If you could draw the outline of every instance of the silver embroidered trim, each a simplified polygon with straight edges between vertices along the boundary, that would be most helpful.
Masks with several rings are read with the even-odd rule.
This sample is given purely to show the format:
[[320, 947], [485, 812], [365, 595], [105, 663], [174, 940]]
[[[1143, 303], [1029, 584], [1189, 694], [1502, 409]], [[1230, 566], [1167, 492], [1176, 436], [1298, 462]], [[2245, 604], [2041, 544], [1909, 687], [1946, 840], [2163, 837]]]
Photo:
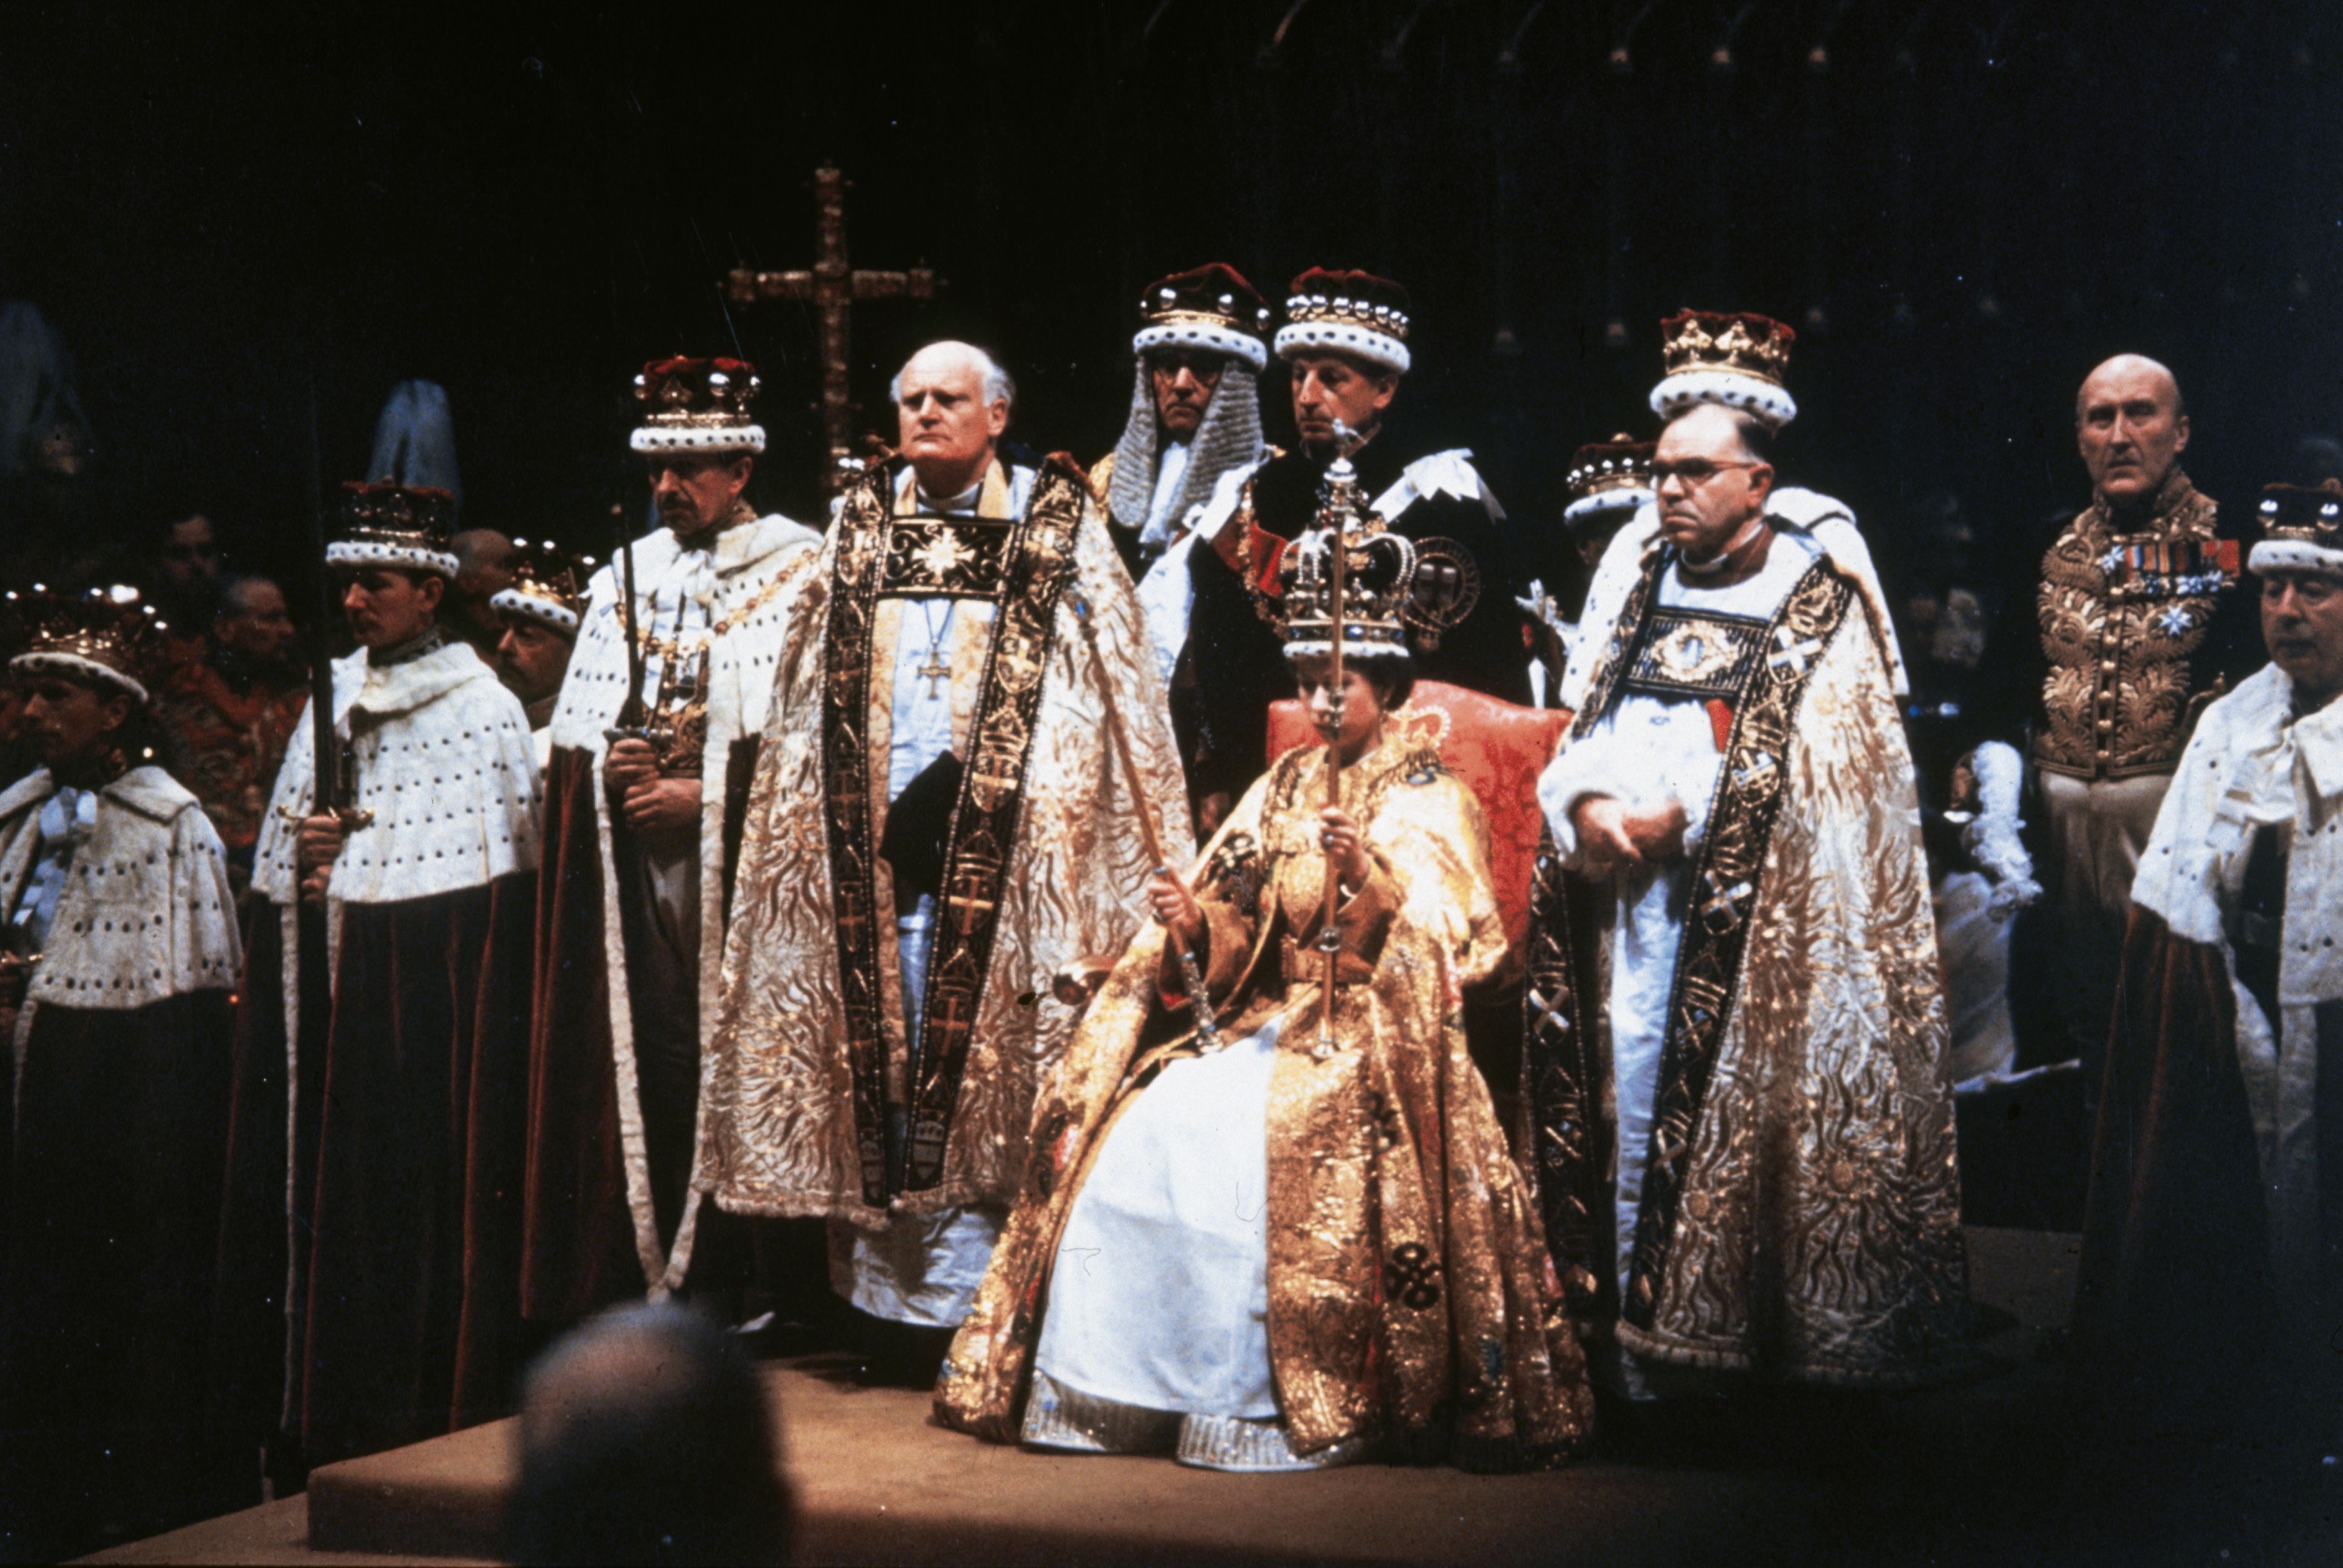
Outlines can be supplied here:
[[1037, 1369], [1032, 1374], [1032, 1387], [1020, 1439], [1027, 1445], [1079, 1452], [1109, 1453], [1171, 1452], [1179, 1438], [1182, 1419], [1179, 1412], [1158, 1411], [1101, 1398], [1058, 1383]]
[[1370, 1442], [1363, 1437], [1341, 1441], [1312, 1454], [1301, 1455], [1292, 1450], [1282, 1418], [1252, 1419], [1233, 1416], [1190, 1414], [1182, 1422], [1175, 1458], [1182, 1464], [1234, 1473], [1264, 1473], [1328, 1469], [1356, 1462], [1364, 1456]]

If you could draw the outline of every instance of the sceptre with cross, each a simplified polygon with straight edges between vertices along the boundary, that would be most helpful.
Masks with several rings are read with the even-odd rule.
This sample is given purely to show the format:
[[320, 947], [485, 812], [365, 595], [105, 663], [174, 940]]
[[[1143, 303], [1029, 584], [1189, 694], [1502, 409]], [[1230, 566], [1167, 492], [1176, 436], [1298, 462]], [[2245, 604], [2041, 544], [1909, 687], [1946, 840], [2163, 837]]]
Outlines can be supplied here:
[[850, 394], [850, 317], [855, 302], [887, 298], [933, 299], [940, 286], [933, 271], [923, 266], [904, 271], [853, 270], [848, 258], [844, 201], [848, 182], [839, 168], [825, 165], [814, 174], [817, 212], [817, 258], [812, 269], [769, 271], [737, 267], [727, 275], [727, 295], [732, 303], [745, 307], [761, 300], [784, 299], [812, 302], [818, 319], [823, 377], [820, 406], [830, 455], [826, 481], [835, 489], [853, 467], [853, 404]]

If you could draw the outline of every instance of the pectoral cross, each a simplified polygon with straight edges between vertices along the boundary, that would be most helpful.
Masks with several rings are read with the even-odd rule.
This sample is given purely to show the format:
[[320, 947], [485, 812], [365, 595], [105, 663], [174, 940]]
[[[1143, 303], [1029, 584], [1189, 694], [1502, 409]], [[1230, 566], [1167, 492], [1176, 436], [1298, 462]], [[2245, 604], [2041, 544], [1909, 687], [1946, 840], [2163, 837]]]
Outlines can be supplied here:
[[727, 274], [727, 293], [732, 303], [747, 307], [765, 298], [810, 301], [818, 319], [823, 377], [820, 407], [830, 455], [828, 479], [834, 489], [840, 481], [842, 463], [852, 457], [853, 404], [850, 387], [850, 316], [855, 301], [888, 298], [931, 299], [938, 294], [939, 279], [925, 266], [904, 271], [857, 271], [848, 260], [843, 196], [848, 183], [840, 169], [826, 166], [814, 172], [817, 207], [817, 261], [810, 270], [761, 271], [741, 267]]
[[930, 700], [936, 699], [940, 694], [938, 688], [939, 682], [949, 678], [952, 673], [950, 666], [940, 660], [937, 649], [930, 648], [927, 661], [915, 668], [914, 676], [928, 682], [927, 699]]

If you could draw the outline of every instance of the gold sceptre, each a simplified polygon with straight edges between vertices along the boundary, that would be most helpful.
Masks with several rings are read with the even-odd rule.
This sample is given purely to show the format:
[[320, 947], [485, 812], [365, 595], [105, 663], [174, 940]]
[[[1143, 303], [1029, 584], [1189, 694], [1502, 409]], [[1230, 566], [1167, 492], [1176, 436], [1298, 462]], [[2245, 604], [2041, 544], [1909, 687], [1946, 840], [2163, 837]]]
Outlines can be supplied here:
[[[1326, 730], [1326, 806], [1336, 810], [1341, 807], [1341, 762], [1339, 748], [1344, 715], [1345, 598], [1351, 524], [1360, 513], [1356, 477], [1350, 457], [1363, 440], [1339, 418], [1332, 426], [1338, 456], [1325, 472], [1319, 521], [1326, 535], [1330, 616], [1330, 720]], [[1322, 1060], [1335, 1050], [1333, 1024], [1340, 936], [1335, 925], [1340, 901], [1340, 875], [1330, 858], [1325, 869], [1322, 930], [1316, 942], [1323, 960], [1322, 998], [1316, 1050]]]
[[[1148, 855], [1159, 874], [1174, 875], [1141, 775], [1136, 766], [1128, 735], [1115, 697], [1115, 683], [1098, 644], [1090, 605], [1078, 589], [1070, 588], [1066, 597], [1095, 668], [1105, 709], [1107, 732], [1116, 757], [1137, 798], [1139, 819]], [[1167, 927], [1166, 934], [1173, 947], [1191, 1000], [1200, 1051], [1217, 1051], [1222, 1043], [1199, 964], [1192, 949]]]

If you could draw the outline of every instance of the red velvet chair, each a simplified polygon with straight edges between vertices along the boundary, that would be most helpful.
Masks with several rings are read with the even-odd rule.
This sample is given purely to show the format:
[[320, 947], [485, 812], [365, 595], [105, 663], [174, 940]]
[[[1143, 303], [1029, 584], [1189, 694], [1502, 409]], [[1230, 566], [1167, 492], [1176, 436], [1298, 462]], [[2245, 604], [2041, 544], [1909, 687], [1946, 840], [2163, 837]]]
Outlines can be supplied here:
[[[1537, 779], [1560, 746], [1573, 716], [1564, 710], [1527, 709], [1449, 684], [1418, 679], [1408, 703], [1393, 719], [1436, 748], [1443, 764], [1473, 792], [1490, 823], [1491, 867], [1507, 937], [1518, 958], [1524, 953], [1531, 912], [1531, 885], [1544, 823], [1536, 795]], [[1272, 762], [1299, 746], [1323, 744], [1300, 700], [1284, 699], [1271, 705], [1266, 746]]]

